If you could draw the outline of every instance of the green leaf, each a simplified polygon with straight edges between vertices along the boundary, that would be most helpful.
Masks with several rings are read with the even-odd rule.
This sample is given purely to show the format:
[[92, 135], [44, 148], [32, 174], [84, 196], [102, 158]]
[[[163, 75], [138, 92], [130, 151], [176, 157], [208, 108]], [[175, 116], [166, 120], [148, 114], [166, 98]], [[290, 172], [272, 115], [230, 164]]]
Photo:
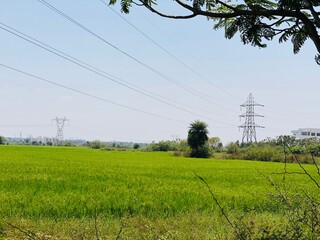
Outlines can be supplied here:
[[308, 37], [306, 33], [305, 35], [305, 32], [301, 30], [298, 31], [298, 32], [293, 35], [291, 40], [293, 44], [293, 50], [294, 54], [297, 54], [300, 50], [304, 43]]

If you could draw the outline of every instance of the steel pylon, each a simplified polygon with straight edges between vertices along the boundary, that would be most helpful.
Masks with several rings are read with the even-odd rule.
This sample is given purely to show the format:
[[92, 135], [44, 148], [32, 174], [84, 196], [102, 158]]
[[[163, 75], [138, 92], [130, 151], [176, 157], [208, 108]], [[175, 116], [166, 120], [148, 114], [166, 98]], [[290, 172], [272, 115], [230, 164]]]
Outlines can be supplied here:
[[264, 106], [255, 102], [254, 101], [253, 95], [250, 93], [248, 97], [246, 102], [239, 106], [242, 107], [240, 108], [245, 107], [246, 109], [246, 113], [239, 116], [241, 120], [241, 118], [245, 118], [245, 123], [239, 126], [239, 128], [243, 128], [242, 143], [248, 143], [257, 142], [256, 133], [256, 128], [265, 128], [262, 126], [260, 126], [255, 123], [255, 117], [264, 117], [264, 116], [257, 114], [255, 114], [254, 110], [255, 106], [265, 107]]
[[66, 121], [70, 121], [69, 120], [65, 118], [67, 117], [61, 118], [56, 117], [56, 118], [52, 120], [55, 121], [56, 121], [57, 127], [56, 141], [56, 145], [62, 145], [63, 139], [64, 139], [63, 134], [63, 129]]

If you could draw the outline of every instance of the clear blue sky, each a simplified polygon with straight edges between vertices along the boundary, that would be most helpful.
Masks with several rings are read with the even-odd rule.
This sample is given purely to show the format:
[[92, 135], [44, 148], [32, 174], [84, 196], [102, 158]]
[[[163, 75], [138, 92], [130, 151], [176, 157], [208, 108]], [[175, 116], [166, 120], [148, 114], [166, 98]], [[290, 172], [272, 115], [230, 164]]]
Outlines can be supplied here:
[[[162, 118], [134, 111], [64, 89], [25, 75], [0, 67], [1, 80], [0, 97], [0, 134], [7, 136], [24, 136], [55, 136], [57, 130], [51, 120], [56, 117], [67, 117], [71, 122], [65, 126], [64, 138], [75, 138], [144, 142], [172, 139], [173, 135], [186, 139], [189, 122], [199, 119], [208, 123], [211, 136], [219, 136], [224, 143], [241, 139], [242, 134], [236, 127], [241, 124], [238, 115], [245, 113], [239, 105], [246, 101], [247, 96], [252, 93], [258, 103], [264, 104], [265, 108], [257, 108], [256, 112], [266, 116], [262, 119], [256, 119], [256, 123], [267, 128], [257, 130], [258, 140], [290, 133], [294, 128], [313, 127], [320, 128], [320, 114], [317, 109], [320, 101], [320, 68], [314, 62], [315, 48], [309, 40], [298, 55], [293, 55], [291, 43], [278, 44], [277, 40], [268, 43], [268, 48], [261, 49], [242, 44], [238, 36], [231, 40], [225, 40], [223, 30], [213, 31], [213, 23], [201, 17], [189, 20], [173, 20], [161, 18], [141, 8], [134, 7], [129, 15], [122, 14], [127, 20], [167, 51], [184, 63], [182, 64], [153, 43], [117, 15], [99, 0], [87, 1], [58, 1], [47, 1], [120, 49], [158, 72], [156, 74], [58, 15], [37, 1], [6, 0], [0, 2], [1, 13], [0, 22], [7, 25], [93, 66], [135, 85], [168, 102], [176, 107], [167, 105], [124, 87], [48, 52], [0, 29], [1, 52], [0, 63], [16, 68], [46, 79], [116, 103], [164, 117]], [[168, 0], [163, 7], [170, 11], [177, 11], [173, 2]], [[197, 94], [192, 94], [183, 88], [192, 89]], [[119, 13], [119, 5], [112, 8]], [[199, 98], [198, 94], [204, 95], [206, 99]], [[180, 87], [169, 81], [179, 83]]]

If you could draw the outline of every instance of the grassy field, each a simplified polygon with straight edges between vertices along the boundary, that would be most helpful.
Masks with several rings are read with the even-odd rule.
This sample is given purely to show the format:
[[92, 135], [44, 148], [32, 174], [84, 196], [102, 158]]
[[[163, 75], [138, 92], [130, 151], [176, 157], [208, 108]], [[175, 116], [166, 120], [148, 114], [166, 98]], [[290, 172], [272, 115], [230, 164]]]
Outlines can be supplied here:
[[[154, 153], [126, 151], [112, 151], [94, 150], [85, 148], [2, 146], [0, 150], [0, 229], [0, 239], [25, 238], [27, 234], [37, 234], [35, 238], [46, 239], [125, 239], [223, 239], [228, 237], [230, 229], [204, 183], [195, 176], [194, 172], [204, 178], [219, 201], [231, 217], [246, 214], [247, 218], [260, 224], [273, 224], [273, 221], [282, 221], [281, 205], [270, 198], [270, 194], [276, 191], [261, 173], [269, 176], [276, 182], [281, 184], [283, 176], [275, 173], [283, 172], [284, 164], [274, 163], [234, 160], [192, 159], [171, 156], [170, 153]], [[289, 190], [293, 192], [300, 188], [306, 189], [311, 192], [318, 193], [305, 175], [287, 175], [286, 183]], [[297, 165], [289, 164], [288, 169], [294, 171], [301, 171]], [[313, 166], [306, 166], [311, 172], [315, 172]]]

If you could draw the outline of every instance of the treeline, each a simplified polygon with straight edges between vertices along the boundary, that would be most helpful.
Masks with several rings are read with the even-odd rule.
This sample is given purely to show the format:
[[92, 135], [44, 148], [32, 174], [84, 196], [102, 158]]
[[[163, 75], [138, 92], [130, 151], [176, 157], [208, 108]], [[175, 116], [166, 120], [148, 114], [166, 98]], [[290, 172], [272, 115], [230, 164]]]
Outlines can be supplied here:
[[[145, 151], [172, 151], [174, 155], [178, 156], [182, 156], [189, 157], [192, 155], [192, 150], [190, 146], [189, 145], [187, 140], [176, 140], [174, 141], [161, 141], [157, 143], [154, 143], [150, 144], [143, 149]], [[213, 137], [208, 139], [203, 147], [204, 151], [208, 153], [208, 157], [213, 157], [214, 152], [215, 153], [221, 153], [223, 150], [223, 145], [221, 142], [219, 137]]]
[[302, 163], [314, 163], [314, 160], [320, 157], [320, 139], [313, 138], [298, 140], [291, 136], [281, 136], [274, 139], [268, 139], [261, 141], [257, 143], [247, 144], [240, 144], [237, 142], [231, 143], [226, 146], [226, 153], [229, 154], [229, 158], [235, 158], [239, 159], [267, 161], [280, 162], [296, 162], [298, 161]]
[[[229, 143], [225, 146], [221, 143], [219, 137], [209, 138], [206, 144], [209, 153], [209, 157], [228, 159], [239, 159], [278, 162], [294, 162], [298, 161], [302, 163], [314, 163], [314, 160], [320, 157], [320, 139], [312, 138], [308, 139], [298, 140], [290, 136], [281, 136], [274, 139], [269, 138], [256, 143], [244, 144], [239, 143], [239, 141]], [[162, 141], [150, 144], [141, 150], [148, 151], [170, 151], [177, 156], [181, 156], [190, 157], [191, 150], [186, 140], [181, 140], [177, 141]]]

